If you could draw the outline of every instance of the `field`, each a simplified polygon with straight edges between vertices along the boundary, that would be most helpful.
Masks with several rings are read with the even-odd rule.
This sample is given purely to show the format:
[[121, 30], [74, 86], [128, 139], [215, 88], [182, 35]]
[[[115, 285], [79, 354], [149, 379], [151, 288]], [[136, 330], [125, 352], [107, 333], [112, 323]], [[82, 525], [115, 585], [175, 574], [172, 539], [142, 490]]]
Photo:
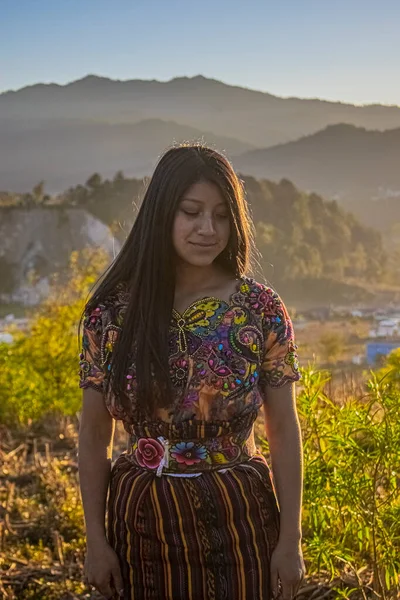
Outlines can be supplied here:
[[[369, 332], [373, 327], [373, 321], [359, 318], [349, 318], [347, 319], [339, 318], [334, 320], [319, 321], [317, 320], [307, 322], [303, 329], [298, 325], [295, 327], [296, 339], [301, 351], [301, 358], [303, 364], [316, 361], [320, 366], [327, 365], [331, 367], [338, 363], [340, 367], [351, 364], [352, 357], [358, 354], [365, 354], [365, 345], [366, 341], [369, 337]], [[326, 341], [329, 341], [331, 347], [327, 348]]]
[[[14, 344], [0, 344], [0, 369], [2, 373], [0, 392], [0, 565], [0, 596], [7, 600], [64, 600], [96, 598], [82, 580], [85, 545], [83, 516], [77, 480], [77, 433], [81, 394], [77, 386], [77, 344], [76, 329], [85, 295], [101, 267], [95, 260], [88, 261], [91, 271], [83, 273], [78, 256], [73, 255], [68, 288], [56, 284], [49, 298], [33, 316], [28, 332], [16, 332]], [[313, 325], [298, 332], [299, 348], [309, 352], [310, 364], [305, 359], [297, 401], [303, 436], [305, 477], [304, 482], [303, 547], [307, 570], [307, 577], [298, 595], [300, 599], [329, 600], [336, 598], [394, 600], [400, 592], [400, 429], [397, 422], [400, 409], [400, 351], [394, 351], [379, 370], [369, 372], [359, 367], [352, 375], [339, 361], [340, 353], [329, 357], [317, 366], [311, 362], [313, 348], [323, 349], [330, 324]], [[350, 355], [357, 350], [370, 326], [360, 320], [348, 327], [337, 321], [335, 335], [343, 332], [344, 345], [332, 344], [331, 351], [341, 349]], [[269, 458], [261, 419], [256, 428], [258, 445]], [[125, 435], [118, 427], [114, 452], [115, 457], [125, 446]]]
[[[370, 598], [394, 599], [399, 591], [400, 495], [399, 486], [400, 434], [397, 426], [400, 394], [393, 383], [382, 385], [371, 379], [367, 396], [345, 400], [341, 403], [333, 403], [323, 394], [324, 378], [321, 371], [304, 372], [298, 403], [302, 425], [305, 460], [304, 510], [303, 515], [304, 549], [308, 575], [298, 597], [315, 599], [350, 598], [354, 600]], [[76, 456], [77, 418], [60, 418], [44, 422], [23, 434], [11, 434], [9, 429], [2, 429], [1, 459], [4, 466], [0, 480], [1, 522], [0, 536], [2, 577], [0, 591], [7, 600], [41, 599], [46, 600], [96, 598], [83, 584], [82, 573], [85, 547], [82, 509], [79, 499]], [[123, 432], [117, 429], [115, 455], [124, 447], [126, 441]], [[261, 422], [257, 423], [258, 443], [268, 455]]]

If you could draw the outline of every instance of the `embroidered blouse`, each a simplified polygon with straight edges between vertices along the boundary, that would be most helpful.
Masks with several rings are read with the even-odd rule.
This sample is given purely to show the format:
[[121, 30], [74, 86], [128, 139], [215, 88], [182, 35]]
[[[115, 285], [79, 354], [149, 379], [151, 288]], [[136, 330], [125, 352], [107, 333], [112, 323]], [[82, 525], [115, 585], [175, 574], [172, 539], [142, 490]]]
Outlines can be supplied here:
[[[206, 422], [225, 422], [258, 410], [262, 406], [264, 386], [280, 387], [288, 382], [300, 380], [297, 351], [291, 319], [281, 298], [273, 289], [248, 277], [242, 277], [228, 302], [214, 297], [206, 297], [193, 302], [182, 314], [172, 310], [169, 339], [169, 361], [170, 375], [174, 391], [174, 402], [170, 407], [158, 409], [157, 419], [172, 425], [182, 424], [187, 421]], [[82, 351], [80, 355], [80, 388], [91, 387], [104, 393], [105, 404], [113, 418], [122, 419], [126, 430], [132, 434], [139, 418], [136, 408], [136, 397], [135, 364], [130, 365], [126, 374], [126, 389], [133, 409], [128, 413], [109, 390], [106, 394], [106, 387], [113, 347], [121, 329], [123, 318], [129, 299], [129, 292], [121, 286], [109, 299], [90, 312], [84, 313]]]

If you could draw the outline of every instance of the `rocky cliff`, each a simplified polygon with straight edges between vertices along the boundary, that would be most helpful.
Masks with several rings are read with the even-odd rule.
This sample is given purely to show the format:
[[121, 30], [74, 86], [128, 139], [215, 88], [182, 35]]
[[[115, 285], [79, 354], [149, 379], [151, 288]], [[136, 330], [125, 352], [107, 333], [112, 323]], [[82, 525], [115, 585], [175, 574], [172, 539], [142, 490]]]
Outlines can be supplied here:
[[61, 271], [67, 266], [72, 251], [90, 247], [102, 247], [112, 259], [120, 249], [120, 245], [114, 238], [106, 225], [81, 208], [59, 207], [50, 207], [28, 208], [8, 207], [0, 210], [0, 303], [34, 305], [47, 294], [49, 283], [49, 275], [54, 272]]

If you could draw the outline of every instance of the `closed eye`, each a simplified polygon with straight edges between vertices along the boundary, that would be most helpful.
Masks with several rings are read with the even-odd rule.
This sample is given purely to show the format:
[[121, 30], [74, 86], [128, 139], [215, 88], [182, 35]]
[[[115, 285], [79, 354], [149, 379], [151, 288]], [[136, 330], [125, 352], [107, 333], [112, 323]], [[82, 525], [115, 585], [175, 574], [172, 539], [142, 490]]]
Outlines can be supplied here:
[[[184, 214], [188, 216], [194, 217], [199, 215], [200, 213], [197, 211], [189, 211], [185, 209], [181, 209]], [[224, 220], [229, 218], [229, 215], [227, 214], [217, 214], [216, 217]]]

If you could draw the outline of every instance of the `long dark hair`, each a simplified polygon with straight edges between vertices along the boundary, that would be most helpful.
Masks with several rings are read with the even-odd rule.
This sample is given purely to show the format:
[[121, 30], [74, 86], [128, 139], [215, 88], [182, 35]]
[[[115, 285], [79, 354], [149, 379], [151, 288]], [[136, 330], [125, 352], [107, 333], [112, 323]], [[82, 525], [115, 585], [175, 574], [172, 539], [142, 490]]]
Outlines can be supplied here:
[[215, 260], [222, 268], [239, 279], [249, 270], [254, 250], [253, 228], [241, 182], [227, 159], [215, 150], [203, 145], [184, 145], [171, 148], [160, 159], [149, 183], [134, 224], [118, 256], [100, 279], [96, 289], [86, 306], [87, 311], [93, 309], [114, 293], [118, 285], [123, 284], [128, 288], [129, 297], [122, 328], [112, 354], [109, 384], [118, 400], [129, 409], [126, 393], [126, 373], [129, 366], [130, 357], [134, 356], [135, 363], [138, 407], [143, 415], [152, 417], [157, 406], [168, 406], [172, 398], [168, 359], [168, 336], [175, 291], [175, 254], [172, 238], [173, 221], [180, 202], [186, 191], [194, 184], [203, 180], [217, 185], [229, 209], [231, 231], [228, 246]]

